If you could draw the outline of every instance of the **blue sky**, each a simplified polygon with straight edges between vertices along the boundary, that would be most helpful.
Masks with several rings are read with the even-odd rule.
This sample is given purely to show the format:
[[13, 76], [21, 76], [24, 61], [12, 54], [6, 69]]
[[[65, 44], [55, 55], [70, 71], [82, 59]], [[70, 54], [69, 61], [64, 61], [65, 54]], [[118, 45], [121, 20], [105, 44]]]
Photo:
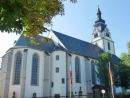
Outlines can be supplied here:
[[66, 2], [65, 7], [65, 15], [63, 16], [58, 16], [53, 19], [53, 29], [65, 34], [90, 42], [91, 42], [91, 36], [93, 29], [94, 21], [95, 21], [97, 17], [96, 16], [98, 5], [99, 4], [102, 13], [102, 17], [106, 22], [108, 28], [111, 33], [113, 41], [114, 39], [115, 45], [116, 55], [119, 56], [123, 52], [127, 52], [127, 44], [129, 40], [130, 42], [130, 14], [129, 9], [130, 11], [130, 0], [78, 0], [78, 3], [76, 4], [72, 4], [68, 2]]
[[[111, 33], [112, 37], [113, 41], [114, 39], [115, 45], [116, 55], [119, 56], [123, 52], [127, 52], [127, 44], [129, 40], [130, 42], [130, 11], [129, 13], [130, 7], [130, 0], [77, 0], [79, 1], [75, 4], [70, 3], [69, 0], [64, 2], [65, 4], [65, 15], [63, 16], [57, 16], [53, 18], [53, 24], [52, 29], [60, 32], [71, 36], [85, 41], [91, 42], [91, 33], [92, 35], [94, 21], [96, 20], [97, 7], [98, 3], [102, 12], [102, 18], [105, 20], [108, 27]], [[19, 35], [3, 33], [0, 33], [0, 47], [1, 45], [0, 52], [0, 57], [5, 54], [5, 50], [6, 52], [10, 47], [14, 46], [14, 41], [18, 39]]]

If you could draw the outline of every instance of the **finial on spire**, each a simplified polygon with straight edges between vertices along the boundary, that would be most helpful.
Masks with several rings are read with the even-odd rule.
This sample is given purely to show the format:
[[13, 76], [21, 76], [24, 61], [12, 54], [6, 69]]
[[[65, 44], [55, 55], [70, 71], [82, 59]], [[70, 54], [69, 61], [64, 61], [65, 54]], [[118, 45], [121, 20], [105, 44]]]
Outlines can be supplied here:
[[99, 8], [99, 2], [98, 4], [98, 10]]
[[100, 2], [99, 4], [99, 0], [97, 0], [97, 5], [99, 9]]
[[97, 18], [100, 20], [101, 18], [101, 14], [102, 14], [100, 10], [99, 5], [98, 6]]

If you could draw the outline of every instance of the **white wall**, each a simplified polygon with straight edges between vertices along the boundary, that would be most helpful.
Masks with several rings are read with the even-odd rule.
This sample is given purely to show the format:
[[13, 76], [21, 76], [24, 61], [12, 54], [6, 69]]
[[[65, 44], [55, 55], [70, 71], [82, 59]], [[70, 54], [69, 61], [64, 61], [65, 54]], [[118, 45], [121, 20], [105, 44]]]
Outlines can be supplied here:
[[97, 39], [93, 39], [96, 41], [91, 42], [96, 45], [102, 49], [104, 49], [104, 44], [103, 40], [102, 40], [98, 37]]
[[[88, 94], [87, 93], [87, 89], [89, 89], [91, 91], [91, 67], [90, 63], [91, 64], [89, 60], [85, 60], [87, 59], [85, 57], [74, 54], [71, 53], [71, 57], [66, 57], [66, 53], [62, 51], [56, 51], [52, 53], [52, 64], [53, 68], [52, 73], [52, 80], [54, 83], [54, 87], [52, 89], [52, 96], [56, 94], [61, 94], [59, 95], [64, 96], [68, 93], [65, 91], [69, 91], [69, 83], [68, 85], [66, 80], [65, 79], [66, 83], [64, 84], [61, 83], [61, 78], [66, 77], [64, 78], [69, 79], [69, 73], [65, 73], [69, 71], [66, 71], [66, 69], [69, 70], [69, 68], [70, 64], [72, 67], [72, 90], [74, 95], [78, 95], [80, 87], [81, 87], [84, 95]], [[81, 74], [81, 83], [76, 83], [75, 76], [75, 57], [76, 57], [78, 56], [80, 60]], [[60, 71], [59, 73], [56, 73], [55, 68], [58, 67], [59, 67]], [[57, 62], [56, 59], [56, 55], [59, 55], [60, 57], [60, 58]], [[90, 81], [90, 82], [87, 83], [86, 81]], [[86, 65], [88, 66], [86, 69]]]
[[[37, 97], [43, 97], [43, 91], [44, 87], [43, 86], [44, 72], [44, 65], [45, 67], [44, 62], [45, 62], [44, 57], [45, 54], [44, 51], [40, 51], [32, 49], [28, 49], [27, 54], [27, 58], [26, 71], [26, 75], [25, 79], [26, 77], [25, 84], [25, 93], [24, 97], [32, 97], [33, 93], [36, 93]], [[32, 66], [32, 57], [34, 53], [38, 54], [39, 58], [39, 62], [40, 60], [39, 65], [39, 81], [37, 86], [32, 86], [31, 84], [31, 80]]]
[[85, 65], [86, 69], [85, 67], [86, 77], [86, 85], [87, 93], [92, 93], [92, 88], [91, 90], [92, 84], [91, 71], [91, 60], [90, 59], [86, 59], [85, 61]]
[[[66, 96], [66, 54], [64, 51], [54, 51], [52, 54], [52, 67], [53, 65], [52, 70], [52, 80], [54, 87], [53, 85], [52, 92], [52, 96], [54, 96], [56, 94], [60, 94], [62, 96]], [[56, 67], [59, 67], [59, 73], [56, 73]], [[56, 55], [59, 55], [59, 60], [56, 60]], [[63, 85], [62, 83], [62, 78], [64, 78], [65, 82]]]
[[7, 98], [8, 96], [9, 89], [10, 75], [11, 68], [12, 64], [11, 65], [12, 61], [12, 51], [8, 51], [2, 58], [2, 63], [1, 76], [1, 88], [2, 86], [1, 90], [2, 98]]
[[44, 73], [43, 86], [43, 95], [44, 97], [52, 95], [51, 94], [51, 62], [50, 55], [52, 54], [48, 53], [50, 54], [45, 53], [44, 58]]
[[2, 73], [0, 68], [0, 98], [2, 98]]
[[[11, 72], [10, 81], [9, 86], [10, 84], [9, 89], [9, 93], [8, 98], [12, 98], [13, 92], [17, 93], [16, 94], [16, 97], [20, 97], [21, 92], [20, 94], [21, 90], [21, 85], [13, 85], [13, 79], [14, 73], [14, 69], [15, 65], [14, 67], [15, 63], [14, 65], [15, 62], [14, 61], [15, 55], [17, 51], [21, 51], [22, 55], [22, 58], [23, 58], [23, 52], [23, 48], [14, 48], [13, 50], [12, 59], [12, 63]], [[23, 65], [23, 59], [22, 60], [22, 63], [21, 68]]]
[[[72, 83], [72, 87], [73, 93], [74, 95], [78, 95], [80, 87], [81, 87], [83, 92], [82, 92], [85, 96], [87, 94], [86, 85], [86, 78], [85, 65], [85, 58], [83, 56], [75, 55], [77, 54], [72, 54], [72, 79], [73, 79]], [[80, 60], [80, 65], [81, 79], [81, 83], [76, 83], [75, 76], [75, 57], [77, 57], [78, 56]]]
[[[114, 42], [113, 41], [109, 41], [105, 39], [104, 40], [105, 45], [104, 43], [105, 47], [105, 51], [107, 51], [113, 54], [115, 54]], [[108, 50], [108, 41], [110, 44], [110, 50]]]
[[[29, 48], [22, 47], [20, 48], [14, 48], [12, 56], [12, 60], [11, 65], [13, 65], [11, 68], [11, 74], [9, 90], [9, 97], [7, 98], [11, 98], [14, 91], [15, 91], [16, 95], [16, 97], [20, 98], [22, 90], [22, 89], [24, 90], [23, 95], [24, 93], [24, 97], [31, 97], [34, 92], [38, 94], [37, 95], [38, 97], [49, 96], [54, 96], [55, 94], [59, 94], [62, 96], [66, 96], [68, 90], [69, 84], [67, 84], [69, 80], [66, 79], [68, 79], [69, 71], [69, 66], [72, 65], [72, 87], [73, 93], [74, 95], [78, 95], [80, 87], [81, 87], [84, 95], [85, 95], [90, 92], [91, 92], [91, 86], [92, 88], [91, 81], [91, 65], [90, 60], [82, 56], [80, 56], [76, 54], [71, 53], [71, 56], [67, 56], [68, 54], [64, 51], [54, 51], [48, 55], [43, 51], [33, 49]], [[24, 51], [24, 49], [28, 49], [27, 54], [27, 60], [26, 58], [22, 59], [22, 71], [20, 72], [24, 72], [23, 70], [23, 66], [25, 66], [25, 76], [26, 77], [20, 77], [25, 80], [25, 84], [21, 84], [25, 86], [23, 88], [20, 83], [20, 85], [13, 85], [14, 64], [14, 62], [15, 52], [20, 51], [22, 52], [22, 56], [25, 56]], [[39, 85], [37, 86], [32, 86], [31, 83], [31, 78], [32, 60], [32, 56], [35, 52], [36, 53], [38, 54], [40, 58], [39, 69]], [[75, 80], [75, 57], [78, 56], [80, 60], [81, 78], [81, 83], [76, 83]], [[56, 67], [59, 67], [59, 73], [56, 73]], [[59, 60], [56, 60], [56, 55], [59, 55]], [[64, 82], [66, 83], [62, 83], [62, 78], [64, 78]], [[51, 83], [53, 82], [53, 87], [51, 87]], [[22, 74], [23, 76], [24, 76], [24, 74]], [[4, 71], [4, 68], [3, 69]]]
[[[44, 52], [42, 51], [32, 49], [28, 48], [15, 48], [13, 51], [12, 64], [13, 65], [11, 69], [11, 78], [10, 85], [9, 94], [9, 98], [12, 98], [12, 95], [15, 90], [16, 96], [17, 97], [19, 98], [21, 96], [27, 97], [31, 97], [32, 95], [32, 93], [36, 92], [38, 97], [39, 95], [40, 97], [43, 96], [43, 78], [42, 80], [44, 73], [43, 75], [43, 71], [44, 63], [43, 65], [44, 59]], [[40, 65], [39, 72], [39, 85], [37, 86], [31, 86], [31, 73], [32, 57], [33, 53], [37, 53], [39, 55], [40, 59], [40, 60], [39, 67]], [[14, 67], [14, 58], [17, 51], [21, 51], [22, 55], [22, 64], [21, 68], [21, 76], [20, 85], [13, 85], [13, 81]], [[24, 56], [25, 56], [24, 51], [24, 49], [28, 49], [27, 54], [27, 59], [28, 60], [24, 60], [26, 59]], [[26, 71], [24, 71], [24, 66], [25, 66]], [[23, 72], [25, 72], [25, 75], [27, 76], [24, 76], [24, 73], [22, 73]], [[26, 63], [24, 62], [27, 61]], [[23, 91], [25, 92], [22, 92]]]

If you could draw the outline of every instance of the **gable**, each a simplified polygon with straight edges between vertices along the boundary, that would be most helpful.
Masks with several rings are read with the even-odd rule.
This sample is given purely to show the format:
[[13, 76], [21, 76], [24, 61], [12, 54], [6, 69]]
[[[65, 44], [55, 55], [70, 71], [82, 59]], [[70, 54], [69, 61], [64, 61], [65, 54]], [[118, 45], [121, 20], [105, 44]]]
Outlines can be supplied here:
[[51, 38], [54, 42], [55, 45], [59, 45], [66, 49], [65, 45], [64, 45], [58, 37], [58, 35], [57, 37], [53, 31], [50, 31], [50, 33], [48, 37], [49, 38]]

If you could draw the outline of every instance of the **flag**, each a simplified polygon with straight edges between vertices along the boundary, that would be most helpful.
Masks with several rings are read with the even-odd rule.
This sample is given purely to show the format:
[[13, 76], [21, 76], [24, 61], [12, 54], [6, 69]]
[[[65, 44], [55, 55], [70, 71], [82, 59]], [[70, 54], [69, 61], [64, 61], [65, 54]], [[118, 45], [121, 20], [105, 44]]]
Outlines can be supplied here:
[[109, 64], [109, 73], [110, 77], [111, 87], [112, 98], [114, 98], [114, 94], [113, 85], [112, 72], [110, 65], [110, 61]]
[[70, 92], [69, 90], [70, 98], [72, 97], [71, 91], [72, 93], [72, 66], [70, 64], [69, 73], [69, 82], [70, 86], [69, 84]]
[[111, 84], [113, 85], [112, 73], [111, 67], [110, 66], [110, 62], [109, 64], [109, 72]]
[[71, 86], [72, 84], [72, 67], [70, 65], [69, 76], [69, 82]]

